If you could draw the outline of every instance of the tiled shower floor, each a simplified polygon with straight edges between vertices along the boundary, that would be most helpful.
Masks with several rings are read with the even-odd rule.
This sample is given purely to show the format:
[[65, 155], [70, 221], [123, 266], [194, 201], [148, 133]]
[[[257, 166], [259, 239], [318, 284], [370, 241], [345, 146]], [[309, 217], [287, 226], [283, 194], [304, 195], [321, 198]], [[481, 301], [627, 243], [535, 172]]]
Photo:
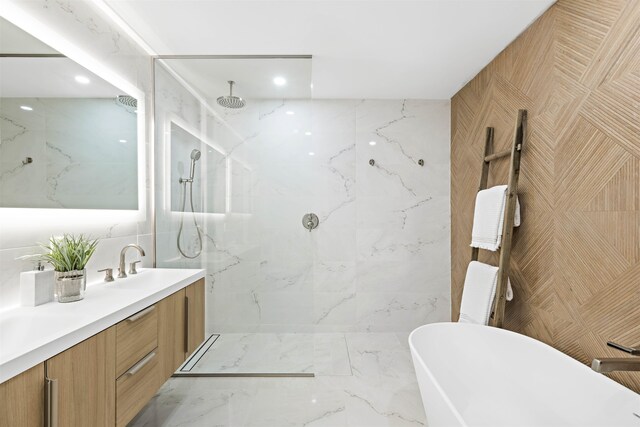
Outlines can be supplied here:
[[352, 375], [345, 335], [334, 333], [307, 333], [276, 334], [272, 333], [251, 333], [249, 334], [224, 334], [211, 336], [200, 352], [196, 354], [181, 367], [180, 371], [199, 374], [207, 373], [226, 374], [248, 373], [259, 374], [299, 374], [314, 373], [318, 375]]
[[[304, 363], [313, 360], [316, 377], [285, 378], [171, 378], [130, 424], [135, 427], [148, 426], [270, 426], [274, 427], [295, 426], [425, 426], [425, 417], [407, 342], [407, 334], [381, 333], [347, 333], [336, 334], [259, 334], [265, 336], [231, 336], [220, 344], [228, 343], [230, 350], [227, 357], [220, 354], [205, 362], [228, 371], [243, 369], [285, 369], [292, 372], [311, 368]], [[279, 342], [283, 342], [281, 351], [265, 351], [276, 348]], [[347, 358], [342, 357], [342, 346], [346, 346]], [[336, 346], [329, 351], [326, 347], [327, 343]], [[233, 345], [242, 342], [247, 346], [244, 353], [244, 345]], [[345, 359], [348, 364], [348, 373], [344, 364]], [[257, 349], [251, 354], [248, 349]]]

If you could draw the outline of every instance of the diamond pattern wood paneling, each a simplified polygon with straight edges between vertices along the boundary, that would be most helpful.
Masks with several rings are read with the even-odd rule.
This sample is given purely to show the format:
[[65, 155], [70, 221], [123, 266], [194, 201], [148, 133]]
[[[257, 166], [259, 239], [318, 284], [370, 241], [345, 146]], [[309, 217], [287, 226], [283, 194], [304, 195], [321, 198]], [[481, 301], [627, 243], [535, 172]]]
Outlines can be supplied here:
[[[518, 108], [527, 108], [529, 117], [529, 135], [523, 154], [520, 184], [523, 224], [515, 233], [511, 270], [515, 300], [507, 304], [505, 327], [542, 340], [586, 364], [597, 356], [625, 356], [605, 346], [608, 339], [632, 346], [640, 346], [640, 0], [560, 0], [452, 98], [452, 318], [457, 320], [464, 278], [471, 250], [469, 246], [473, 208], [480, 172], [485, 126], [495, 127], [495, 151], [506, 149], [513, 135], [513, 127]], [[507, 182], [508, 160], [491, 164], [490, 185]], [[613, 373], [612, 378], [640, 392], [640, 373]], [[497, 265], [497, 255], [481, 251], [480, 260]]]

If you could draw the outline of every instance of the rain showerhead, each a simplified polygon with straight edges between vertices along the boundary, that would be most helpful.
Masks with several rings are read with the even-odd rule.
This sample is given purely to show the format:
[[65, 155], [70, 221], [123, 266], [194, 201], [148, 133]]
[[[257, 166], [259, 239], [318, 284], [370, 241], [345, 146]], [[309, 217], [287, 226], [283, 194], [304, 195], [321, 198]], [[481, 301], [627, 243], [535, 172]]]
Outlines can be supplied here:
[[200, 150], [194, 149], [191, 153], [191, 159], [196, 161], [200, 159], [201, 154]]
[[233, 95], [233, 85], [236, 83], [233, 81], [228, 81], [230, 88], [230, 95], [226, 96], [221, 96], [217, 98], [217, 103], [221, 106], [226, 108], [237, 109], [243, 108], [246, 104], [245, 101], [241, 98]]

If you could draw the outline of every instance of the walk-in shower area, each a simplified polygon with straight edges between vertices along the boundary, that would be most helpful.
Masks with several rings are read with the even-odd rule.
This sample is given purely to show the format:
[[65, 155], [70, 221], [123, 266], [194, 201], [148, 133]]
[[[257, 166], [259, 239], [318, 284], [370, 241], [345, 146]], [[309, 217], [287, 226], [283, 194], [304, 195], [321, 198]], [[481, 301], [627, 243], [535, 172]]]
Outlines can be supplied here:
[[392, 334], [403, 343], [409, 331], [427, 322], [448, 320], [450, 311], [449, 200], [449, 101], [333, 99], [314, 99], [314, 72], [311, 57], [182, 57], [160, 58], [155, 61], [155, 162], [157, 267], [205, 268], [206, 272], [206, 343], [178, 370], [177, 375], [223, 375], [352, 376], [351, 360], [358, 346], [359, 334]]

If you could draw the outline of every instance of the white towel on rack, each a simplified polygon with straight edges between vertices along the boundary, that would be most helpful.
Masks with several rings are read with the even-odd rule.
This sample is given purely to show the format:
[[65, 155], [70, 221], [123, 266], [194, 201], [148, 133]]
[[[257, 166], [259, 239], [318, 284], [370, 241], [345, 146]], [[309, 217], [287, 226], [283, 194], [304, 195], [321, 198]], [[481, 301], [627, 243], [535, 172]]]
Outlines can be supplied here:
[[[466, 273], [461, 304], [459, 322], [488, 325], [494, 299], [496, 294], [498, 267], [489, 265], [476, 261], [472, 261], [469, 265]], [[510, 302], [513, 298], [513, 291], [511, 287], [510, 280], [507, 284], [506, 298]]]
[[[472, 241], [470, 246], [495, 251], [500, 247], [501, 243], [503, 229], [505, 206], [506, 208], [507, 185], [499, 185], [478, 192], [476, 199], [472, 232]], [[516, 195], [516, 208], [514, 220], [514, 226], [520, 226], [520, 205]]]

